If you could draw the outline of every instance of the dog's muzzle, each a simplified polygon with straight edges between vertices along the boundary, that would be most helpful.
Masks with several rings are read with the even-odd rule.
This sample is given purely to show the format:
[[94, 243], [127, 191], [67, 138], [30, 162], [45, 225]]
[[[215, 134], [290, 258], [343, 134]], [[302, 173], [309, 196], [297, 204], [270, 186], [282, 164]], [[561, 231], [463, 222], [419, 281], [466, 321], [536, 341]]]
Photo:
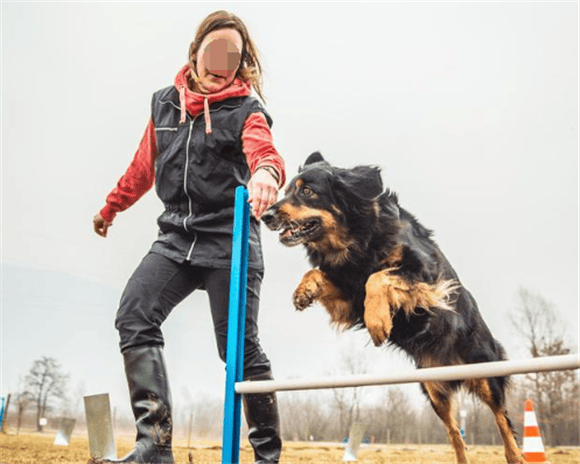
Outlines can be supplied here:
[[271, 207], [266, 210], [261, 217], [261, 219], [268, 228], [272, 230], [276, 230], [277, 228], [275, 225], [276, 220], [276, 216], [275, 211], [273, 207]]

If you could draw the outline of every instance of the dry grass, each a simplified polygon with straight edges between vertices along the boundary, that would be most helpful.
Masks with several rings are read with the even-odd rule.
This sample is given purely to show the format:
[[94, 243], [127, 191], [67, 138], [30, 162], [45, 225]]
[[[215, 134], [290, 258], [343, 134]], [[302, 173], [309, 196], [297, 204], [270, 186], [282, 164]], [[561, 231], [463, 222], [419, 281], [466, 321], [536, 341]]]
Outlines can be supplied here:
[[[53, 444], [54, 436], [45, 434], [0, 435], [0, 464], [51, 464], [55, 463], [86, 464], [90, 457], [87, 437], [74, 435], [69, 446], [57, 446]], [[360, 464], [404, 463], [413, 464], [450, 464], [456, 461], [449, 445], [424, 445], [420, 446], [410, 445], [371, 445], [360, 449], [358, 456]], [[314, 464], [341, 463], [344, 451], [342, 445], [331, 443], [284, 442], [281, 464]], [[176, 440], [174, 444], [174, 453], [177, 464], [188, 464], [188, 452], [192, 452], [194, 464], [220, 463], [221, 455], [220, 441], [195, 441], [188, 451], [187, 445], [183, 440]], [[472, 464], [496, 464], [505, 463], [502, 447], [482, 446], [469, 447], [468, 456]], [[548, 449], [547, 456], [549, 461], [554, 464], [578, 464], [580, 460], [580, 451], [578, 447]], [[117, 455], [122, 456], [132, 450], [132, 440], [117, 438]], [[241, 463], [253, 463], [253, 455], [248, 443], [243, 441], [240, 456]]]

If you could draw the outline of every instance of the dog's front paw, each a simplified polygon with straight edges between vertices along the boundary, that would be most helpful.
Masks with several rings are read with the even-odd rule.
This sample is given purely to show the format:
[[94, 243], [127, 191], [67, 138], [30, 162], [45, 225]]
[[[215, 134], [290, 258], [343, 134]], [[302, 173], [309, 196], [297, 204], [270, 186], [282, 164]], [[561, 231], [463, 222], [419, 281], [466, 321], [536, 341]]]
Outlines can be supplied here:
[[391, 303], [388, 297], [389, 281], [384, 279], [389, 277], [383, 272], [378, 272], [371, 275], [367, 281], [365, 288], [366, 290], [364, 319], [365, 325], [375, 345], [379, 346], [386, 341], [389, 337], [393, 324], [391, 312]]
[[295, 291], [292, 298], [293, 303], [296, 309], [301, 311], [312, 305], [312, 304], [316, 298], [318, 291], [318, 286], [311, 284], [309, 285], [300, 285]]
[[390, 327], [386, 324], [381, 323], [379, 320], [378, 323], [371, 323], [373, 324], [366, 323], [367, 328], [373, 342], [375, 346], [379, 346], [383, 344], [388, 338], [390, 334]]
[[389, 309], [388, 307], [379, 307], [379, 308], [368, 305], [365, 311], [364, 320], [367, 329], [375, 346], [380, 346], [389, 338], [392, 327], [392, 320]]

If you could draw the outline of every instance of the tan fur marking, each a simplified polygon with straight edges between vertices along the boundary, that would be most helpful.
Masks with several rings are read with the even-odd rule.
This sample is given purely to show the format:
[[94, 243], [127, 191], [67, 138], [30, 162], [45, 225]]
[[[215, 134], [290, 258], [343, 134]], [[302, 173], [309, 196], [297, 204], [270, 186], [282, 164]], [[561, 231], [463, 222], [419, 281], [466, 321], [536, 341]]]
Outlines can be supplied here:
[[458, 287], [457, 281], [451, 280], [444, 280], [431, 284], [423, 282], [410, 283], [400, 276], [390, 273], [395, 270], [391, 268], [371, 275], [367, 281], [366, 286], [365, 311], [364, 317], [365, 323], [373, 341], [377, 346], [383, 343], [389, 336], [392, 326], [392, 317], [396, 311], [402, 310], [408, 315], [413, 314], [418, 307], [430, 312], [436, 309], [453, 311], [451, 300], [451, 296]]
[[296, 207], [289, 203], [285, 203], [280, 207], [280, 211], [284, 214], [291, 220], [297, 221], [310, 219], [311, 218], [320, 218], [326, 229], [330, 231], [337, 229], [338, 225], [330, 212], [304, 206]]
[[468, 462], [464, 444], [459, 427], [453, 415], [453, 397], [444, 391], [443, 385], [437, 382], [427, 382], [423, 384], [432, 403], [435, 411], [440, 418], [444, 422], [449, 439], [455, 451], [457, 464], [467, 464]]
[[302, 206], [297, 207], [287, 202], [280, 207], [280, 211], [291, 220], [298, 221], [314, 218], [320, 219], [325, 230], [324, 240], [317, 242], [313, 242], [306, 244], [311, 248], [324, 254], [324, 259], [331, 264], [336, 265], [342, 264], [348, 260], [353, 240], [348, 240], [346, 229], [338, 224], [332, 214], [328, 211]]
[[453, 359], [449, 362], [443, 363], [440, 361], [439, 357], [435, 355], [423, 354], [420, 359], [418, 363], [418, 368], [425, 368], [440, 367], [446, 365], [458, 365], [463, 363], [460, 359]]
[[508, 463], [524, 464], [524, 459], [515, 439], [507, 418], [505, 409], [498, 407], [494, 404], [492, 392], [487, 379], [471, 379], [466, 382], [469, 391], [476, 394], [483, 402], [489, 406], [493, 413], [501, 437], [504, 445], [505, 456]]
[[378, 217], [380, 214], [380, 209], [378, 201], [378, 199], [374, 199], [373, 201], [372, 208], [373, 206], [373, 211], [376, 217]]
[[506, 416], [505, 411], [493, 411], [498, 428], [504, 444], [504, 450], [506, 459], [508, 463], [524, 464], [525, 462], [522, 453], [519, 449], [513, 434], [511, 430]]
[[491, 390], [488, 383], [487, 379], [467, 379], [465, 382], [468, 390], [472, 393], [476, 394], [482, 401], [488, 405], [493, 405], [493, 398]]
[[326, 276], [323, 272], [318, 269], [312, 269], [305, 274], [295, 291], [293, 297], [293, 303], [298, 310], [304, 310], [317, 300], [323, 305], [331, 317], [331, 322], [338, 327], [342, 329], [346, 329], [350, 327], [349, 316], [351, 309], [351, 305], [344, 298], [340, 291]]
[[368, 278], [366, 285], [365, 308], [364, 317], [365, 325], [375, 345], [378, 346], [384, 342], [389, 337], [392, 327], [392, 315], [393, 307], [387, 293], [384, 288], [384, 279], [381, 273], [375, 273]]
[[401, 263], [403, 258], [403, 245], [398, 245], [392, 249], [385, 261], [385, 264], [392, 268], [398, 267]]

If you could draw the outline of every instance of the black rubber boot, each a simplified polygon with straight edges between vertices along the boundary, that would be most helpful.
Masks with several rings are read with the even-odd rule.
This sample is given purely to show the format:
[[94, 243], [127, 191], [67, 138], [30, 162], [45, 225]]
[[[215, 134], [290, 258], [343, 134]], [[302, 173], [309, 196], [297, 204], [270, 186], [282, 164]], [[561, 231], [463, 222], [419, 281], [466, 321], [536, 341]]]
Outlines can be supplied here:
[[99, 463], [125, 463], [174, 464], [174, 459], [172, 451], [172, 431], [171, 398], [162, 348], [158, 346], [152, 347], [142, 347], [127, 351], [123, 354], [132, 407], [136, 422], [137, 431], [135, 449], [122, 459], [113, 460], [106, 459], [95, 461]]
[[[275, 392], [269, 393], [243, 394], [243, 400], [244, 410], [249, 430], [248, 437], [249, 441], [253, 448], [256, 464], [265, 464], [278, 463], [281, 454], [282, 442], [280, 435], [280, 425], [277, 401]], [[269, 380], [273, 379], [271, 371], [263, 374], [250, 377], [245, 379], [250, 381], [263, 380]]]

